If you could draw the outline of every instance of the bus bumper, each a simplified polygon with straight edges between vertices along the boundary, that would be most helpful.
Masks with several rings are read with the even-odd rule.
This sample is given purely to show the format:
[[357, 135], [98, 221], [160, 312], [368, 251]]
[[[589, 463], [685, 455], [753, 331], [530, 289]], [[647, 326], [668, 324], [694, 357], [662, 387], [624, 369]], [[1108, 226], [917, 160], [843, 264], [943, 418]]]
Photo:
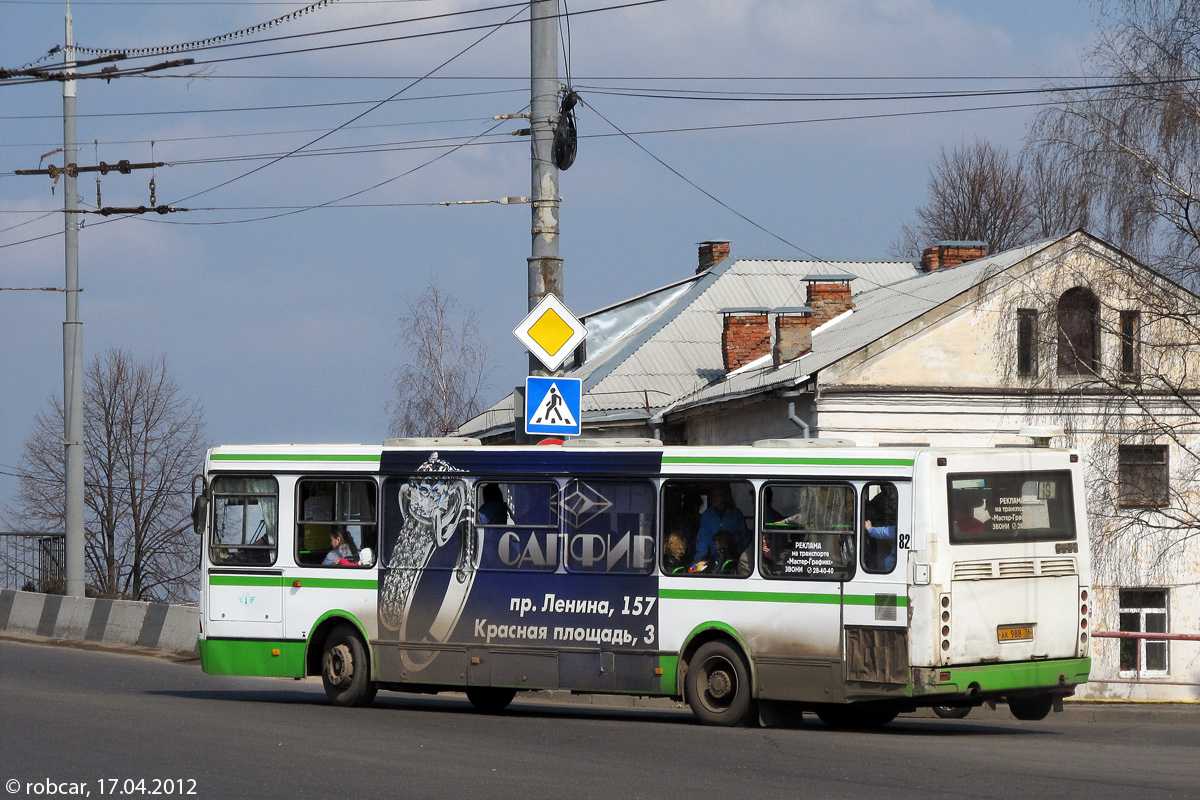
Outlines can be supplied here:
[[951, 696], [963, 696], [979, 699], [1002, 696], [1010, 693], [1049, 692], [1065, 696], [1072, 694], [1075, 687], [1087, 682], [1091, 664], [1091, 658], [1070, 659], [932, 668], [913, 667], [913, 698], [928, 697], [941, 700]]
[[199, 642], [202, 669], [205, 673], [217, 675], [234, 675], [264, 677], [303, 677], [305, 673], [305, 641], [291, 641], [201, 638]]

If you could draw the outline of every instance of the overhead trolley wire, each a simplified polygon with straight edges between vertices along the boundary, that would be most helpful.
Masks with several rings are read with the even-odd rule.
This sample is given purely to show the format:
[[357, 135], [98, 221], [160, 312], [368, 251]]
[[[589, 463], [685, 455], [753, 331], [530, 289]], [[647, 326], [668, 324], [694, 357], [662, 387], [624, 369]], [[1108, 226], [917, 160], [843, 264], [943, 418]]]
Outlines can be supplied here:
[[[193, 193], [168, 204], [174, 205], [223, 187], [256, 173], [305, 149], [373, 112], [419, 83], [423, 79], [419, 78], [406, 85], [385, 100], [379, 102], [358, 114], [346, 122], [300, 146], [266, 163], [202, 191]], [[487, 39], [504, 25], [510, 23], [523, 13], [526, 8], [522, 7], [505, 22], [493, 25], [489, 31], [432, 69], [426, 74], [432, 74], [456, 60]]]

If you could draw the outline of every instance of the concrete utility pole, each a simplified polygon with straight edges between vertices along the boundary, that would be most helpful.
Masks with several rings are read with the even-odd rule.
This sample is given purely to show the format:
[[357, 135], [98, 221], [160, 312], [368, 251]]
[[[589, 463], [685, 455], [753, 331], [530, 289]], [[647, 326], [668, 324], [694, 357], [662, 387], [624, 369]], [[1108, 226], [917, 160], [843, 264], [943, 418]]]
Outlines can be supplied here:
[[[83, 597], [85, 593], [84, 468], [84, 441], [82, 370], [82, 326], [79, 320], [79, 291], [78, 242], [79, 223], [77, 181], [73, 167], [77, 160], [76, 107], [76, 80], [63, 80], [64, 188], [65, 286], [66, 314], [63, 330], [64, 388], [64, 415], [66, 595]], [[72, 17], [68, 0], [65, 21], [64, 72], [70, 74], [75, 68]]]
[[[558, 45], [557, 29], [560, 0], [531, 0], [531, 141], [532, 254], [528, 261], [528, 309], [532, 310], [548, 293], [563, 299], [562, 260], [559, 256], [559, 230], [558, 223], [559, 201], [558, 170], [552, 156], [554, 132], [559, 110]], [[534, 355], [529, 356], [529, 375], [544, 375], [549, 374]]]

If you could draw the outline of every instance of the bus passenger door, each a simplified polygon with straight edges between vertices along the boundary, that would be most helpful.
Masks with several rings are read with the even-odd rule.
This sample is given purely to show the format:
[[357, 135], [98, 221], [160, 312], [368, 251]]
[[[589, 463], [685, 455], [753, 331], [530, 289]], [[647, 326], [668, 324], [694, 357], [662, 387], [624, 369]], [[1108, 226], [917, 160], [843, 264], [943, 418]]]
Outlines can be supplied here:
[[889, 481], [872, 481], [860, 486], [858, 525], [858, 562], [855, 577], [845, 584], [844, 615], [848, 700], [860, 693], [864, 696], [875, 696], [889, 686], [907, 683], [909, 659], [907, 641], [908, 613], [907, 580], [908, 551], [911, 545], [910, 484], [899, 484]]

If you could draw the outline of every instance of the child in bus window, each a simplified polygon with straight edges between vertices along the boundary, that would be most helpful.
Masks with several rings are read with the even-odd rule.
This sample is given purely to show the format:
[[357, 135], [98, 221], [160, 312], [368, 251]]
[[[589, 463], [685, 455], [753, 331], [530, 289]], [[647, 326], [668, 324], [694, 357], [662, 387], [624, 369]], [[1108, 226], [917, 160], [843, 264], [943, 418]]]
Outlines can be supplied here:
[[356, 565], [358, 561], [358, 554], [352, 539], [341, 527], [335, 527], [330, 530], [330, 550], [326, 555], [322, 565]]
[[671, 574], [684, 572], [692, 561], [687, 540], [681, 532], [673, 531], [667, 535], [664, 544], [664, 572]]

